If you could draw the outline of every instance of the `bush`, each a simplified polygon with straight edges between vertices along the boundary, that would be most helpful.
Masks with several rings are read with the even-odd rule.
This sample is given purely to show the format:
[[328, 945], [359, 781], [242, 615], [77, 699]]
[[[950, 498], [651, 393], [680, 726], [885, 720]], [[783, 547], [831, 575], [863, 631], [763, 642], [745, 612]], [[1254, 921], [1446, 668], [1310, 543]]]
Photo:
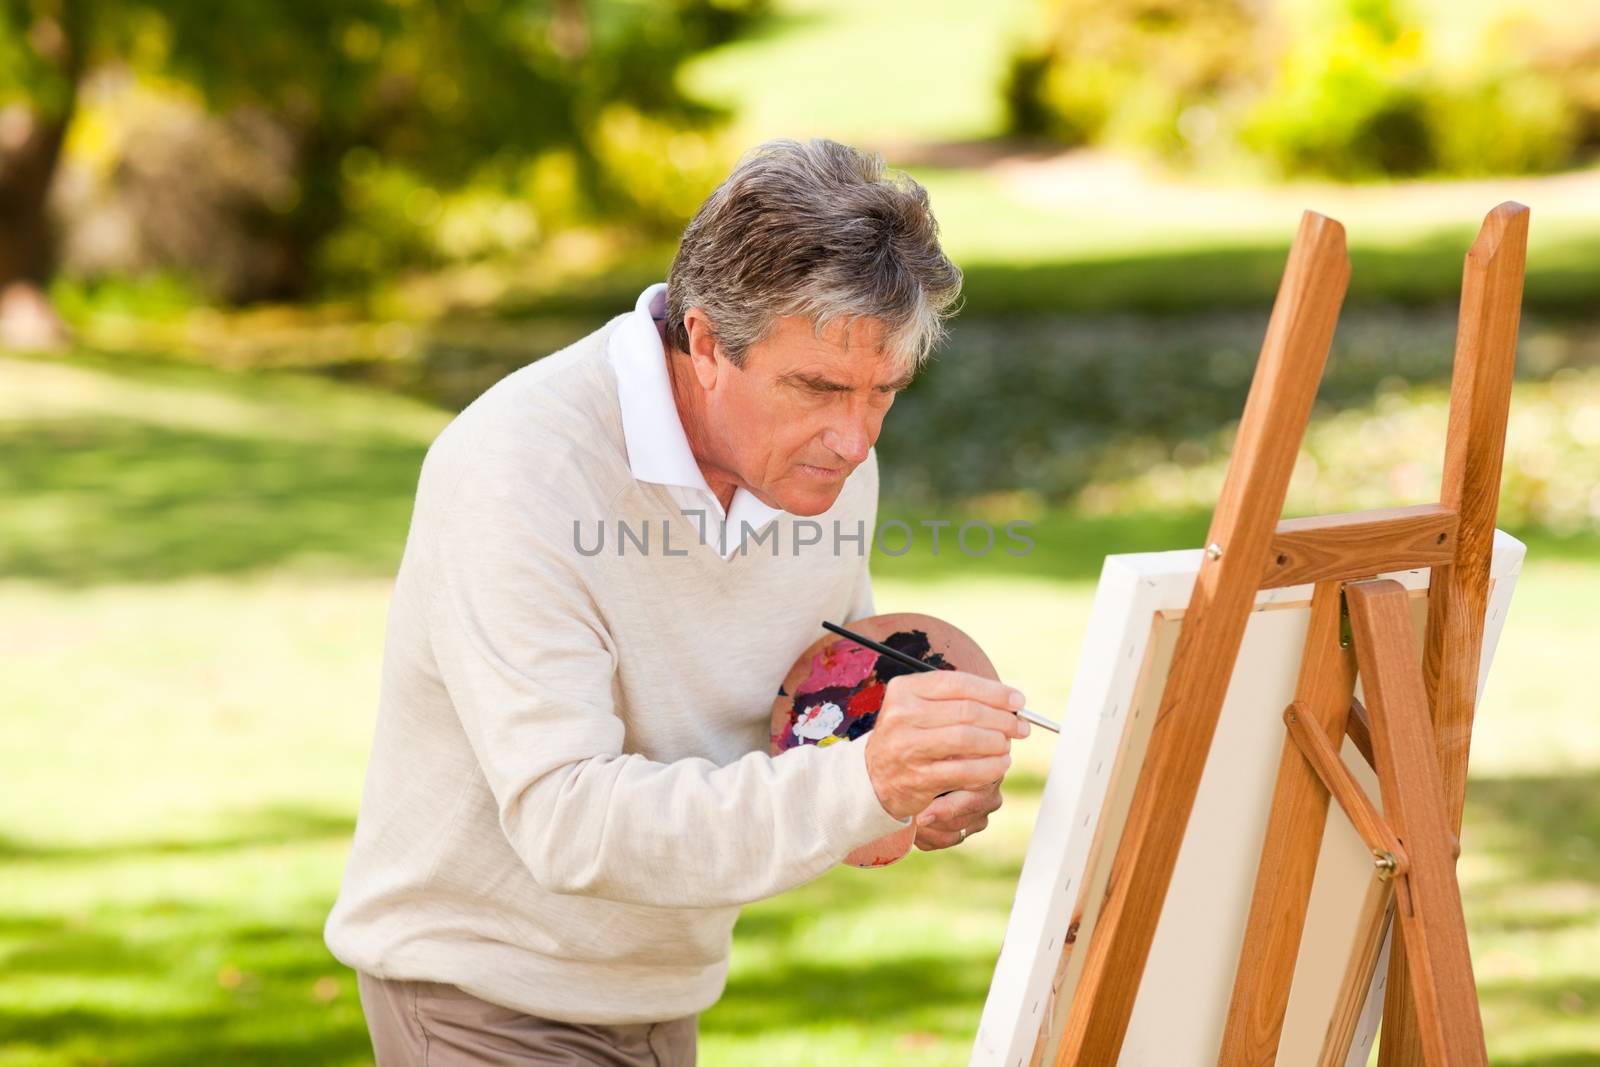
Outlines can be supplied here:
[[1296, 35], [1282, 56], [1274, 79], [1239, 131], [1244, 143], [1288, 173], [1314, 172], [1341, 178], [1418, 174], [1435, 168], [1437, 156], [1428, 108], [1427, 73], [1420, 30], [1402, 25], [1389, 0], [1349, 0], [1323, 25]]
[[1065, 141], [1133, 147], [1178, 163], [1232, 162], [1247, 154], [1283, 174], [1318, 174], [1344, 179], [1390, 176], [1540, 172], [1572, 165], [1600, 146], [1600, 19], [1590, 24], [1518, 15], [1485, 22], [1476, 46], [1459, 58], [1431, 45], [1427, 28], [1400, 0], [1314, 0], [1295, 18], [1264, 18], [1242, 0], [1061, 0], [1055, 5], [1060, 28], [1050, 42], [1018, 52], [1003, 90], [1013, 130]]
[[1047, 43], [1026, 48], [1014, 57], [1003, 90], [1014, 132], [1051, 136], [1068, 143], [1113, 143], [1153, 147], [1167, 154], [1183, 154], [1206, 139], [1185, 134], [1185, 114], [1202, 115], [1207, 109], [1226, 108], [1257, 74], [1248, 58], [1262, 53], [1251, 41], [1258, 31], [1251, 5], [1244, 0], [1065, 0], [1057, 6], [1057, 31]]

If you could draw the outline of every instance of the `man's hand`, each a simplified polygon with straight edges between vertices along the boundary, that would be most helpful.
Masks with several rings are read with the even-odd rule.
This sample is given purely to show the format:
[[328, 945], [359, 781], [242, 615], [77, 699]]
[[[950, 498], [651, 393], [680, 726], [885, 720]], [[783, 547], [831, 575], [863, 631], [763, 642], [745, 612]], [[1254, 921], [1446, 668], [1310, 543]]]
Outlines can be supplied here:
[[[1021, 693], [1007, 685], [966, 672], [941, 670], [898, 676], [887, 684], [884, 701], [868, 740], [865, 754], [868, 773], [880, 803], [889, 814], [904, 819], [925, 811], [941, 793], [952, 793], [950, 807], [961, 803], [953, 791], [985, 793], [994, 788], [1010, 765], [1010, 740], [1028, 735], [1029, 725], [1014, 713], [1026, 703]], [[952, 832], [958, 837], [963, 822]]]
[[1002, 806], [1000, 782], [996, 781], [984, 790], [958, 790], [937, 798], [917, 816], [916, 846], [921, 850], [928, 851], [952, 847], [986, 828], [989, 815]]

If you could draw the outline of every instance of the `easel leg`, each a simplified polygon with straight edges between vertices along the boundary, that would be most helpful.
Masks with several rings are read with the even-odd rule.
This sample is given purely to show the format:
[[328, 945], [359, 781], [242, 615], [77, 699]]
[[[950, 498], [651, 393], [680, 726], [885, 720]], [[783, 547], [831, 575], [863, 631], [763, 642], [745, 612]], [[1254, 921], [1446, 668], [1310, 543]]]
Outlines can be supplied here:
[[1414, 996], [1410, 992], [1410, 975], [1407, 967], [1403, 927], [1397, 925], [1394, 930], [1390, 956], [1387, 988], [1393, 992], [1385, 999], [1378, 1067], [1422, 1067], [1427, 1062], [1421, 1039]]
[[[1527, 207], [1508, 201], [1489, 212], [1464, 263], [1444, 467], [1440, 503], [1459, 510], [1460, 522], [1455, 564], [1434, 569], [1430, 584], [1429, 617], [1425, 645], [1425, 674], [1451, 827], [1459, 836], [1466, 781], [1468, 751], [1477, 693], [1478, 671], [1523, 286], [1529, 214]], [[1380, 1067], [1414, 1067], [1422, 1062], [1422, 1047], [1412, 1021], [1415, 1014], [1408, 995], [1406, 954], [1398, 936], [1394, 939], [1384, 1020]]]
[[[1422, 1061], [1434, 1067], [1487, 1064], [1487, 1057], [1454, 859], [1454, 839], [1422, 676], [1413, 639], [1409, 599], [1403, 587], [1389, 579], [1346, 585], [1346, 596], [1373, 735], [1372, 739], [1386, 820], [1409, 854], [1410, 872], [1397, 882], [1395, 911], [1400, 930], [1394, 948], [1404, 948], [1406, 985], [1395, 986], [1391, 967], [1391, 992], [1408, 988], [1415, 1003], [1415, 1033]], [[1402, 1022], [1401, 1032], [1413, 1030]]]

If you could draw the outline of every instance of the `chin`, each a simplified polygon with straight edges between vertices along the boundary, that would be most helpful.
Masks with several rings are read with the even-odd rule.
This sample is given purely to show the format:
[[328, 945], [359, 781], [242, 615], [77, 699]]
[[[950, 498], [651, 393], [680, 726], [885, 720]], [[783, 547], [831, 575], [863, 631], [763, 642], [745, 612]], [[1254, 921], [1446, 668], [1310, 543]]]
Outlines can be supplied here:
[[777, 504], [786, 512], [799, 517], [812, 517], [825, 513], [833, 506], [842, 492], [844, 482], [842, 478], [837, 485], [829, 487], [808, 487], [792, 488], [778, 496]]

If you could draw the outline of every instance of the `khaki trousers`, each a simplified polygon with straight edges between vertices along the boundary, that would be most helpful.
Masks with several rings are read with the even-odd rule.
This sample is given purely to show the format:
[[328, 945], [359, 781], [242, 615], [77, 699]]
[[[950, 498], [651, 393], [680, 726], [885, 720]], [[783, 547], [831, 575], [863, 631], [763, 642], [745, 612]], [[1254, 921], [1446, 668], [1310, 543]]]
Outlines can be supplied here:
[[481, 1000], [450, 984], [383, 979], [359, 972], [358, 987], [378, 1067], [638, 1067], [693, 1067], [696, 1061], [697, 1015], [655, 1023], [610, 1025], [569, 1023], [539, 1018]]

